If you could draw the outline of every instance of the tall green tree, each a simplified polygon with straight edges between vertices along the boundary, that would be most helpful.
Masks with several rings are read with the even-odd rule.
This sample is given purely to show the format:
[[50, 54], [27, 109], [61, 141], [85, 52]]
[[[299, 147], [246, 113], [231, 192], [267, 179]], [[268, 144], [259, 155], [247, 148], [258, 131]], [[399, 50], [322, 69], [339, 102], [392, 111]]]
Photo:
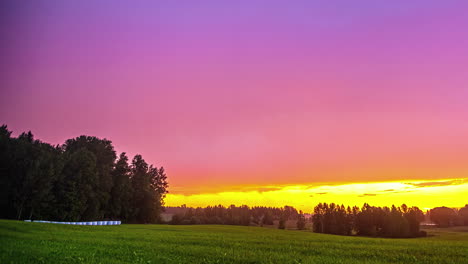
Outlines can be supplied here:
[[84, 148], [82, 148], [71, 153], [67, 153], [64, 168], [62, 173], [62, 177], [58, 183], [57, 188], [56, 204], [57, 211], [56, 218], [60, 220], [71, 221], [87, 221], [101, 219], [100, 208], [100, 200], [97, 192], [99, 183], [98, 175], [96, 171], [96, 158], [93, 153]]
[[130, 220], [140, 223], [154, 223], [160, 221], [159, 217], [163, 207], [163, 200], [167, 192], [168, 185], [166, 173], [162, 167], [159, 169], [150, 165], [143, 159], [141, 155], [137, 155], [133, 158], [130, 170], [130, 178], [133, 191], [132, 200], [132, 215]]
[[111, 218], [126, 220], [129, 219], [132, 213], [132, 207], [131, 203], [133, 192], [132, 186], [130, 180], [130, 167], [128, 163], [128, 158], [125, 153], [121, 153], [117, 162], [112, 172], [113, 186], [111, 192], [111, 197], [109, 207]]
[[148, 175], [148, 165], [141, 155], [137, 155], [132, 159], [131, 172], [131, 182], [133, 191], [132, 198], [132, 203], [133, 213], [130, 219], [135, 222], [145, 223], [147, 219], [146, 220], [146, 215], [145, 210], [148, 206], [147, 199], [150, 186], [150, 181]]
[[12, 141], [12, 148], [11, 153], [12, 157], [11, 164], [9, 171], [10, 184], [8, 184], [10, 189], [10, 198], [16, 214], [16, 219], [33, 218], [35, 214], [39, 217], [45, 214], [46, 210], [53, 198], [51, 191], [54, 183], [61, 169], [58, 156], [60, 151], [50, 145], [34, 139], [33, 133], [23, 133], [16, 139]]
[[101, 219], [110, 215], [108, 203], [110, 199], [113, 182], [112, 175], [111, 175], [116, 159], [116, 153], [112, 144], [112, 142], [106, 139], [100, 139], [96, 137], [85, 136], [81, 136], [76, 138], [67, 140], [63, 146], [65, 153], [73, 153], [84, 148], [95, 156], [96, 162], [95, 170], [97, 175], [98, 183], [93, 193], [98, 209], [98, 218]]
[[35, 139], [31, 132], [23, 133], [15, 139], [5, 124], [0, 129], [0, 217], [14, 219], [37, 219], [77, 221], [82, 220], [121, 219], [144, 223], [153, 223], [159, 221], [159, 216], [163, 209], [164, 201], [168, 186], [166, 173], [163, 168], [155, 167], [146, 163], [140, 155], [136, 155], [130, 167], [127, 156], [123, 152], [117, 161], [114, 149], [110, 140], [86, 136], [82, 136], [68, 140], [61, 146], [53, 146]]
[[12, 201], [13, 201], [13, 183], [12, 168], [14, 165], [14, 158], [13, 154], [14, 150], [13, 141], [14, 139], [11, 138], [11, 130], [10, 132], [5, 124], [0, 127], [0, 218], [13, 218], [16, 216]]

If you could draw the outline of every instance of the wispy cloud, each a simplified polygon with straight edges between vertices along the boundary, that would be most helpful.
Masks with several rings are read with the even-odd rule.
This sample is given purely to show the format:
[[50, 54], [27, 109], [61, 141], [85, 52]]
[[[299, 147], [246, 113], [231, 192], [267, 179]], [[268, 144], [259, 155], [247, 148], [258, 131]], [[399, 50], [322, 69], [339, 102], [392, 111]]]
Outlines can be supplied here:
[[459, 185], [463, 184], [468, 183], [468, 179], [464, 178], [466, 179], [457, 179], [445, 181], [436, 181], [418, 182], [414, 182], [407, 183], [405, 184], [410, 185], [416, 187], [437, 187], [442, 186]]
[[371, 193], [366, 193], [358, 196], [359, 197], [373, 196], [377, 196], [377, 194]]
[[276, 191], [284, 189], [280, 187], [265, 187], [263, 188], [259, 188], [255, 191], [261, 192], [259, 193], [265, 192]]

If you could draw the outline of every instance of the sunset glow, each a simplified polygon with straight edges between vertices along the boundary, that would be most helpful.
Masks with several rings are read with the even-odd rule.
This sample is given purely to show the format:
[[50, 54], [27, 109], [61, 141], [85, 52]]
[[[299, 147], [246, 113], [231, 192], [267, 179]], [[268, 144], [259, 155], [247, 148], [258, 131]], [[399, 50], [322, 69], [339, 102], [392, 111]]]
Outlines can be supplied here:
[[152, 1], [103, 4], [99, 1], [47, 1], [7, 1], [0, 14], [2, 42], [0, 52], [0, 124], [7, 124], [15, 136], [30, 129], [37, 138], [53, 144], [63, 144], [64, 140], [84, 134], [110, 139], [118, 152], [126, 151], [129, 157], [140, 154], [151, 164], [165, 167], [170, 185], [166, 206], [195, 206], [240, 204], [281, 206], [291, 205], [309, 212], [317, 202], [333, 202], [354, 205], [370, 204], [385, 205], [406, 203], [424, 208], [439, 206], [461, 207], [468, 203], [468, 38], [467, 1], [362, 1], [358, 3], [327, 1]]
[[183, 204], [194, 207], [202, 207], [220, 204], [225, 206], [245, 204], [253, 206], [260, 206], [264, 205], [280, 207], [285, 205], [289, 205], [310, 213], [315, 205], [321, 202], [333, 202], [352, 206], [356, 205], [361, 206], [365, 203], [370, 203], [377, 206], [399, 205], [409, 203], [422, 209], [428, 209], [440, 206], [460, 207], [464, 205], [460, 198], [468, 196], [468, 178], [463, 179], [455, 179], [432, 181], [377, 182], [373, 183], [356, 183], [332, 185], [316, 185], [262, 186], [253, 186], [241, 188], [237, 191], [227, 191], [212, 193], [186, 195], [180, 194], [168, 194], [167, 201], [167, 206], [178, 206]]

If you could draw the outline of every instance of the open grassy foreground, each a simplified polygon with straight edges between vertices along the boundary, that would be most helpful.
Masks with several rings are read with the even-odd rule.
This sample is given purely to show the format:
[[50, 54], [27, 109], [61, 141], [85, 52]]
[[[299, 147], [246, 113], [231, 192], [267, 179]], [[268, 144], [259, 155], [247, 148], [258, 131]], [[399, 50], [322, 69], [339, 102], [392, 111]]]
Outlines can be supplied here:
[[29, 223], [14, 221], [0, 220], [0, 263], [468, 263], [468, 228], [450, 229], [430, 229], [429, 234], [435, 235], [427, 238], [407, 239], [391, 239], [348, 237], [318, 234], [307, 231], [282, 230], [254, 227], [201, 225], [195, 226], [143, 225], [101, 226], [80, 226], [49, 224]]

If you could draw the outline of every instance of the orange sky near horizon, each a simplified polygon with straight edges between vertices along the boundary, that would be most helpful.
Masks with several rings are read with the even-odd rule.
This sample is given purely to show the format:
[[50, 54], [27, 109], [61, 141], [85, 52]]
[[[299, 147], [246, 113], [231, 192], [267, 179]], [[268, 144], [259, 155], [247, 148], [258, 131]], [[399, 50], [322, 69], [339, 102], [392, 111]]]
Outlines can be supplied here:
[[457, 207], [463, 207], [468, 201], [468, 178], [461, 178], [457, 179], [429, 180], [417, 180], [357, 183], [293, 185], [249, 186], [240, 186], [223, 191], [193, 194], [169, 193], [166, 198], [166, 206], [179, 206], [184, 204], [190, 207], [201, 207], [220, 204], [226, 206], [232, 205], [267, 206], [281, 207], [285, 205], [294, 206], [297, 210], [302, 210], [306, 213], [310, 213], [315, 205], [322, 202], [361, 206], [364, 202], [377, 206], [385, 206], [406, 204], [410, 206], [416, 206], [424, 210], [440, 206]]

